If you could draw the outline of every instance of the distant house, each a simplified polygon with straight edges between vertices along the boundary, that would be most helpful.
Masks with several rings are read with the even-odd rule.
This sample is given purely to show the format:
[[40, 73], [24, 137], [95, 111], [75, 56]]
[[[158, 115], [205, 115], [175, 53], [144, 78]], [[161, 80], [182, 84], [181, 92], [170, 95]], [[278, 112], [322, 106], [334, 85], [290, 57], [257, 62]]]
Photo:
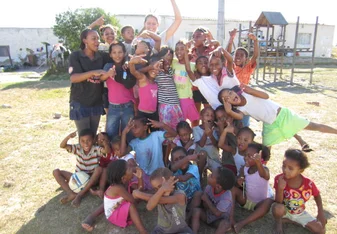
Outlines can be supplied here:
[[[216, 37], [217, 19], [206, 18], [184, 17], [181, 25], [169, 43], [173, 46], [180, 38], [190, 39], [194, 30], [201, 25], [209, 28], [213, 35]], [[317, 34], [315, 57], [331, 57], [331, 54], [333, 46], [333, 39], [335, 27], [334, 25], [329, 25], [319, 24]], [[313, 41], [315, 24], [300, 24], [297, 44], [297, 48], [313, 48]], [[130, 24], [139, 31], [142, 29], [145, 15], [136, 15], [120, 14], [116, 16], [121, 25]], [[234, 28], [239, 28], [240, 23], [243, 28], [249, 28], [250, 21], [242, 20], [229, 19], [225, 21], [225, 38], [222, 44], [226, 45], [228, 40], [228, 31]], [[286, 29], [285, 46], [288, 47], [293, 48], [294, 46], [296, 23], [288, 23]], [[167, 28], [174, 21], [174, 16], [160, 15], [160, 23], [159, 32], [161, 32]], [[281, 30], [280, 28], [276, 26], [274, 34], [276, 39], [280, 36]], [[262, 35], [266, 37], [264, 29], [262, 29]], [[251, 25], [254, 25], [255, 21], [251, 21]], [[302, 53], [301, 56], [305, 56], [308, 54]]]

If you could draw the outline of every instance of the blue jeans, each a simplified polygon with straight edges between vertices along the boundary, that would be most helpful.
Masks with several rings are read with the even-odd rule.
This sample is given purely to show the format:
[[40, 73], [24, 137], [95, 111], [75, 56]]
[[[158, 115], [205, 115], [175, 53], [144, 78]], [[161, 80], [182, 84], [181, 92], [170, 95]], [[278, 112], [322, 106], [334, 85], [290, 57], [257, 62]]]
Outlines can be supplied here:
[[241, 120], [243, 127], [249, 127], [250, 125], [250, 116], [248, 115], [244, 115], [243, 119]]
[[[114, 104], [109, 104], [107, 119], [106, 131], [111, 141], [114, 137], [119, 135], [119, 130], [120, 124], [121, 122], [121, 132], [125, 128], [129, 120], [133, 118], [134, 116], [134, 111], [133, 104], [132, 102], [128, 102], [128, 103], [116, 105]], [[130, 141], [133, 137], [131, 131], [127, 136], [127, 140]]]

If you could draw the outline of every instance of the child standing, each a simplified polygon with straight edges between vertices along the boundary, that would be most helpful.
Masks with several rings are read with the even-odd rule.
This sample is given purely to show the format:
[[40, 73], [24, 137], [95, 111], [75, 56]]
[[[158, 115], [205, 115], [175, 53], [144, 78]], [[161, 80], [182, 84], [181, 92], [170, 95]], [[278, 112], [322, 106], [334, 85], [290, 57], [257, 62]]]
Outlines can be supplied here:
[[200, 225], [200, 219], [210, 225], [214, 225], [217, 227], [216, 234], [224, 233], [230, 229], [231, 227], [229, 220], [231, 216], [232, 208], [233, 204], [232, 199], [232, 194], [230, 190], [232, 189], [235, 183], [235, 176], [233, 172], [226, 168], [220, 167], [212, 169], [212, 174], [208, 177], [208, 183], [203, 194], [199, 200], [199, 204], [203, 203], [204, 208], [194, 208], [192, 218], [192, 229], [194, 233], [198, 233]]
[[89, 129], [83, 129], [79, 134], [79, 144], [73, 145], [67, 144], [68, 140], [76, 136], [76, 131], [70, 134], [61, 142], [60, 147], [67, 150], [68, 152], [76, 155], [76, 172], [83, 171], [90, 175], [90, 179], [84, 188], [77, 194], [71, 190], [68, 184], [72, 174], [71, 172], [56, 169], [53, 171], [53, 175], [60, 186], [64, 189], [67, 194], [66, 196], [61, 198], [60, 202], [63, 204], [72, 201], [72, 206], [77, 207], [80, 205], [82, 197], [86, 194], [95, 183], [97, 183], [102, 173], [102, 168], [98, 166], [99, 158], [105, 154], [110, 153], [110, 147], [108, 142], [104, 141], [104, 148], [94, 145], [94, 133]]
[[126, 25], [121, 28], [121, 35], [123, 39], [123, 43], [126, 49], [126, 56], [131, 55], [132, 53], [132, 42], [134, 39], [135, 35], [134, 28], [130, 25]]
[[[121, 150], [121, 155], [132, 150], [136, 152], [136, 160], [140, 168], [145, 171], [144, 179], [144, 183], [145, 189], [151, 190], [152, 188], [149, 182], [149, 177], [153, 172], [153, 171], [159, 167], [164, 167], [162, 144], [166, 138], [176, 137], [176, 132], [170, 127], [163, 123], [152, 120], [149, 120], [143, 117], [138, 116], [130, 120], [128, 124], [122, 133]], [[126, 134], [131, 131], [135, 138], [130, 142], [129, 147], [126, 147]], [[148, 130], [148, 120], [152, 126], [156, 128], [160, 128], [166, 131], [157, 131], [149, 133]]]
[[[104, 195], [104, 203], [99, 207], [82, 222], [82, 227], [88, 231], [93, 231], [95, 218], [104, 212], [107, 219], [113, 224], [120, 227], [125, 228], [133, 222], [140, 233], [148, 233], [142, 223], [135, 205], [135, 200], [132, 195], [128, 191], [129, 183], [133, 176], [133, 168], [128, 166], [127, 162], [124, 160], [118, 160], [109, 164], [107, 172], [110, 186], [106, 191]], [[141, 173], [136, 173], [140, 181], [141, 181]]]
[[150, 211], [154, 209], [157, 205], [158, 209], [158, 220], [157, 225], [152, 232], [153, 234], [170, 233], [193, 233], [185, 221], [187, 200], [184, 192], [180, 190], [175, 190], [175, 184], [179, 180], [176, 180], [171, 171], [167, 168], [157, 168], [151, 175], [151, 183], [156, 192], [155, 194], [150, 194], [144, 193], [138, 190], [134, 190], [133, 195], [136, 199], [140, 199], [148, 201], [146, 208]]
[[[272, 208], [272, 212], [275, 219], [276, 227], [276, 233], [280, 234], [283, 233], [282, 219], [287, 219], [299, 224], [308, 229], [314, 233], [325, 233], [325, 226], [327, 221], [324, 214], [322, 200], [319, 191], [313, 181], [302, 175], [304, 171], [309, 165], [308, 159], [306, 155], [303, 151], [294, 149], [288, 149], [285, 153], [285, 158], [283, 161], [282, 171], [283, 173], [276, 176], [274, 186], [276, 194], [275, 197], [275, 203]], [[312, 217], [309, 213], [305, 211], [305, 204], [311, 197], [312, 195], [316, 203], [318, 213], [317, 218]]]
[[[244, 115], [250, 115], [255, 119], [263, 122], [263, 131], [262, 135], [263, 139], [263, 145], [272, 146], [292, 137], [301, 130], [305, 129], [308, 130], [317, 131], [325, 133], [337, 134], [337, 129], [331, 127], [326, 125], [311, 122], [294, 113], [286, 107], [281, 107], [279, 104], [267, 99], [269, 94], [259, 91], [247, 86], [240, 95], [232, 89], [224, 89], [219, 92], [218, 98], [224, 105], [227, 113], [235, 119], [242, 119]], [[232, 106], [236, 106], [238, 111], [236, 112], [232, 111]]]
[[[214, 112], [212, 108], [206, 106], [201, 112], [201, 119], [202, 123], [198, 126], [193, 128], [194, 142], [197, 144], [196, 151], [198, 153], [203, 150], [207, 153], [207, 167], [211, 169], [215, 168], [221, 165], [218, 147], [218, 137], [216, 132], [214, 128]], [[200, 165], [201, 170], [202, 169], [201, 173], [203, 172], [205, 165]]]
[[270, 177], [269, 169], [264, 164], [270, 159], [270, 152], [268, 148], [260, 144], [253, 143], [248, 145], [247, 151], [245, 155], [245, 167], [241, 168], [240, 172], [240, 176], [238, 180], [239, 186], [243, 188], [244, 192], [240, 189], [235, 186], [232, 190], [233, 196], [236, 202], [240, 204], [244, 208], [248, 210], [253, 211], [248, 217], [242, 220], [234, 225], [234, 229], [236, 233], [239, 233], [242, 228], [246, 225], [256, 220], [261, 218], [269, 212], [271, 206], [274, 201], [272, 198], [272, 194], [269, 194], [269, 186], [268, 181]]
[[[192, 85], [187, 74], [185, 66], [185, 53], [189, 53], [186, 49], [185, 51], [186, 43], [181, 40], [176, 43], [175, 50], [175, 54], [177, 58], [174, 58], [172, 64], [174, 82], [177, 90], [184, 119], [186, 120], [188, 119], [192, 122], [192, 126], [197, 126], [199, 121], [199, 113], [194, 103], [192, 89]], [[192, 63], [190, 68], [194, 70], [194, 64]]]
[[[106, 77], [106, 83], [108, 88], [108, 92], [109, 106], [108, 111], [106, 131], [110, 139], [112, 139], [118, 135], [120, 123], [121, 123], [121, 128], [124, 129], [128, 122], [134, 115], [134, 103], [135, 101], [132, 87], [136, 84], [136, 79], [132, 76], [131, 78], [130, 75], [131, 75], [128, 69], [124, 71], [123, 65], [124, 65], [126, 49], [123, 43], [120, 42], [116, 43], [111, 43], [109, 51], [110, 55], [114, 63], [106, 66], [116, 70], [116, 75], [113, 77]], [[128, 135], [128, 140], [132, 139], [132, 135]], [[131, 82], [124, 83], [129, 80]], [[125, 79], [129, 77], [131, 79]]]

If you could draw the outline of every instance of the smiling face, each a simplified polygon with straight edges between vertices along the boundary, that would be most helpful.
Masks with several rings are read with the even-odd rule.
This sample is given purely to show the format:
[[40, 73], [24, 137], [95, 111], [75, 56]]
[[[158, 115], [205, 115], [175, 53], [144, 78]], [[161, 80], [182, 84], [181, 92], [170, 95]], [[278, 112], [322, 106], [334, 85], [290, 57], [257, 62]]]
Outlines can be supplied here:
[[223, 64], [220, 58], [213, 56], [212, 55], [209, 62], [209, 66], [211, 74], [218, 77], [219, 76], [221, 75], [223, 67]]
[[125, 54], [122, 47], [119, 45], [114, 45], [111, 49], [110, 57], [111, 57], [115, 64], [121, 64], [123, 62], [125, 55]]
[[196, 64], [196, 68], [199, 73], [204, 76], [209, 75], [208, 59], [206, 57], [204, 58], [197, 59]]
[[144, 29], [156, 33], [158, 29], [159, 25], [159, 24], [156, 18], [152, 16], [149, 16], [144, 23]]
[[247, 150], [249, 144], [253, 142], [253, 138], [251, 133], [247, 131], [243, 131], [239, 133], [237, 137], [238, 150], [241, 152], [243, 152]]
[[283, 162], [282, 169], [282, 171], [284, 175], [284, 179], [288, 180], [291, 179], [295, 178], [301, 174], [304, 170], [300, 168], [300, 166], [298, 162], [292, 159], [285, 158]]
[[106, 27], [103, 32], [102, 37], [103, 40], [110, 45], [111, 43], [115, 41], [116, 34], [115, 33], [113, 29], [109, 27]]
[[79, 138], [79, 143], [83, 149], [83, 150], [86, 154], [89, 153], [93, 145], [94, 141], [93, 137], [90, 135], [84, 135]]
[[99, 45], [100, 42], [98, 33], [95, 31], [89, 31], [86, 38], [84, 40], [83, 38], [83, 43], [85, 44], [87, 49], [95, 52], [98, 51]]
[[177, 58], [179, 61], [183, 61], [184, 59], [185, 51], [185, 47], [183, 43], [178, 43], [175, 48], [175, 54]]
[[235, 54], [234, 59], [234, 61], [235, 65], [239, 66], [243, 66], [246, 62], [247, 61], [247, 57], [245, 51], [241, 50], [243, 49], [238, 49]]

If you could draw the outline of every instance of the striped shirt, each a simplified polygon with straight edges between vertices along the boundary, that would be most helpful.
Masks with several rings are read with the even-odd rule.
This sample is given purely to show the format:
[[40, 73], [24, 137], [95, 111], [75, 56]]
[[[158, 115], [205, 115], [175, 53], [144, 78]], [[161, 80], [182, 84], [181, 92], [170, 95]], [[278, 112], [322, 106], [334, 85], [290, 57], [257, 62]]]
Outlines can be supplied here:
[[104, 157], [102, 152], [103, 148], [99, 146], [93, 145], [89, 153], [87, 154], [84, 153], [83, 149], [80, 144], [75, 144], [77, 145], [71, 145], [71, 152], [68, 152], [76, 155], [76, 172], [81, 171], [83, 171], [89, 174], [93, 173], [94, 169], [98, 166], [100, 157]]
[[174, 82], [172, 69], [170, 68], [168, 74], [161, 72], [158, 74], [155, 80], [158, 86], [158, 103], [163, 104], [174, 105], [178, 105], [180, 104], [177, 90]]

